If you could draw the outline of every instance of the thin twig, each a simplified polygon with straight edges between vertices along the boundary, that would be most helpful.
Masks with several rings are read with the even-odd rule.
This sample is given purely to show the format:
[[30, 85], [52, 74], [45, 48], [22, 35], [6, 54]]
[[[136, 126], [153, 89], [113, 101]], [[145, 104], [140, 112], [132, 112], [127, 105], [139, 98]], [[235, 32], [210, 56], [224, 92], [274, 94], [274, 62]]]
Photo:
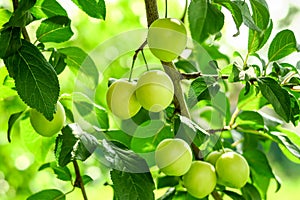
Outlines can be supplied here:
[[147, 40], [145, 40], [140, 47], [136, 50], [135, 51], [134, 55], [133, 56], [131, 68], [130, 70], [129, 81], [131, 81], [133, 70], [135, 62], [140, 51], [141, 53], [142, 51], [143, 58], [145, 62], [147, 70], [149, 70], [145, 57], [143, 51], [143, 49], [147, 43]]
[[181, 73], [181, 80], [186, 79], [186, 80], [195, 79], [199, 77], [211, 77], [217, 79], [227, 79], [230, 77], [226, 75], [219, 76], [219, 75], [202, 74], [201, 72], [196, 72], [194, 73]]
[[73, 163], [74, 168], [76, 176], [76, 179], [74, 184], [75, 186], [79, 186], [81, 190], [84, 200], [88, 200], [84, 185], [80, 172], [80, 170], [78, 164], [76, 160], [74, 160]]
[[211, 193], [211, 194], [215, 200], [222, 200], [223, 199], [219, 193], [215, 190]]
[[184, 12], [183, 13], [183, 17], [182, 15], [181, 20], [184, 24], [186, 14], [187, 12], [188, 4], [188, 0], [186, 0], [185, 5]]
[[168, 0], [165, 0], [165, 18], [169, 17], [168, 16]]

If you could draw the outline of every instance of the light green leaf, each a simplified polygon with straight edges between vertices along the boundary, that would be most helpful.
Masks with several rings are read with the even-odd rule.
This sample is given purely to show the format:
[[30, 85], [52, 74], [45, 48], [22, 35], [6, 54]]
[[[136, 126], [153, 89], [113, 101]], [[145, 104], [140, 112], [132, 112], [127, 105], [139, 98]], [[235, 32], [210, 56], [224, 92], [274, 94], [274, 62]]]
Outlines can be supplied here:
[[77, 6], [90, 16], [99, 19], [104, 19], [105, 21], [106, 14], [106, 10], [105, 1], [103, 0], [72, 0]]
[[9, 72], [10, 76], [14, 78], [17, 90], [19, 95], [24, 102], [31, 107], [36, 109], [43, 114], [49, 120], [53, 120], [53, 114], [55, 110], [55, 104], [57, 103], [59, 94], [59, 84], [58, 79], [56, 73], [51, 65], [46, 61], [44, 57], [38, 49], [32, 44], [22, 39], [22, 47], [12, 56], [4, 60], [4, 61]]
[[70, 24], [71, 22], [69, 18], [64, 16], [55, 16], [42, 21], [36, 32], [36, 34], [37, 40], [43, 43], [48, 42], [54, 42], [58, 43], [63, 42], [68, 40], [72, 37], [73, 33], [71, 29]]
[[31, 8], [31, 12], [34, 16], [35, 18], [40, 19], [45, 18], [49, 18], [55, 16], [67, 16], [67, 13], [63, 7], [55, 0], [37, 0], [36, 4]]
[[12, 13], [9, 11], [3, 8], [0, 8], [0, 28], [8, 21], [11, 16]]
[[265, 30], [269, 24], [270, 16], [269, 11], [267, 6], [266, 8], [266, 2], [262, 3], [261, 0], [250, 0], [250, 2], [252, 9], [253, 13], [252, 17], [255, 23], [261, 30]]
[[268, 57], [269, 61], [275, 61], [280, 59], [284, 57], [289, 55], [294, 52], [297, 51], [297, 44], [296, 39], [294, 33], [290, 30], [282, 30], [282, 31], [278, 33], [272, 41], [269, 48], [268, 53]]

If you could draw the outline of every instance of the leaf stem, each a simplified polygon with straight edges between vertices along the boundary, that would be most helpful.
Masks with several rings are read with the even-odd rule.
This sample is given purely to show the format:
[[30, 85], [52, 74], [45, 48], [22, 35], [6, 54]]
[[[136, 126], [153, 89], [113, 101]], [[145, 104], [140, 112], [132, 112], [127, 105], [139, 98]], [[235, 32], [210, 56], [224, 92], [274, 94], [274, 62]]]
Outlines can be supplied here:
[[226, 75], [218, 76], [220, 75], [215, 75], [203, 74], [200, 72], [196, 72], [194, 73], [181, 73], [181, 80], [186, 79], [186, 80], [195, 79], [199, 77], [211, 77], [217, 79], [222, 79], [224, 80], [229, 78], [230, 77]]
[[136, 51], [135, 49], [135, 52], [133, 56], [131, 68], [130, 70], [129, 81], [130, 82], [132, 78], [132, 75], [135, 62], [140, 51], [142, 52], [142, 54], [144, 61], [146, 65], [147, 71], [149, 70], [146, 59], [143, 52], [143, 49], [147, 43], [147, 41], [146, 39]]
[[188, 0], [185, 1], [185, 6], [183, 14], [181, 18], [181, 20], [184, 24], [186, 14], [187, 12], [188, 4]]
[[74, 186], [78, 186], [81, 190], [84, 200], [88, 200], [84, 185], [80, 172], [80, 170], [78, 164], [76, 160], [73, 160], [73, 164], [76, 176], [76, 180], [75, 181]]
[[215, 190], [211, 193], [211, 194], [215, 200], [222, 200], [223, 199], [219, 193]]
[[165, 18], [169, 17], [168, 16], [168, 0], [165, 0]]

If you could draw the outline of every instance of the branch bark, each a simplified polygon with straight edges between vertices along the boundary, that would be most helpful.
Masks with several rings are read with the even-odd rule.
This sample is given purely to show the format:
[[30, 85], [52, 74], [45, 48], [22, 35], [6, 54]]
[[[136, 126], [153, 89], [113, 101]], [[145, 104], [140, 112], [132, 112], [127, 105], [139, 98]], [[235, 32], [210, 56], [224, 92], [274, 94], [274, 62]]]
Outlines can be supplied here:
[[84, 200], [88, 200], [84, 185], [80, 172], [80, 170], [78, 164], [76, 160], [74, 160], [73, 163], [74, 168], [76, 176], [75, 182], [74, 185], [75, 186], [79, 187], [81, 190]]

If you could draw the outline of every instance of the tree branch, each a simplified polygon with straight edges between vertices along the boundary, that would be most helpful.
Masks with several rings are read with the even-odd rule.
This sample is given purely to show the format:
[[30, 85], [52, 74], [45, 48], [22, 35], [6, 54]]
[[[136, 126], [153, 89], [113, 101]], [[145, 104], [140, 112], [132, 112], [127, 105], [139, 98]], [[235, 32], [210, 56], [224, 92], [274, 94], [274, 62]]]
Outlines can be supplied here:
[[74, 185], [75, 186], [79, 187], [81, 190], [84, 200], [88, 200], [84, 185], [80, 172], [80, 170], [78, 164], [76, 160], [74, 160], [73, 163], [74, 168], [76, 176], [76, 179]]
[[184, 79], [190, 80], [191, 79], [195, 79], [199, 77], [211, 77], [217, 79], [222, 79], [224, 80], [229, 78], [229, 76], [225, 75], [221, 76], [217, 75], [213, 75], [203, 74], [200, 72], [196, 72], [194, 73], [181, 73], [181, 77], [182, 81]]
[[[22, 34], [25, 40], [26, 40], [30, 42], [30, 38], [28, 33], [25, 27], [21, 27]], [[18, 0], [12, 0], [13, 6], [13, 10], [16, 11], [16, 8], [17, 10], [19, 4]]]

